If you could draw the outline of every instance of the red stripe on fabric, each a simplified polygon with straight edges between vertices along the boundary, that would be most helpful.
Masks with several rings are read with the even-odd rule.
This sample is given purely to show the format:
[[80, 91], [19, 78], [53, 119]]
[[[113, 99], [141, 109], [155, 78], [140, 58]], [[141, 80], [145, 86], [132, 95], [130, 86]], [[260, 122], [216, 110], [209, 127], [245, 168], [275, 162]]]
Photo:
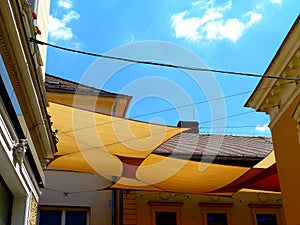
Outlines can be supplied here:
[[136, 176], [136, 171], [137, 169], [140, 165], [145, 159], [143, 158], [134, 158], [118, 156], [118, 158], [122, 161], [123, 167], [122, 175], [120, 176], [128, 178], [137, 179]]
[[212, 192], [214, 193], [218, 193], [231, 192], [233, 193], [241, 189], [246, 188], [251, 188], [259, 190], [280, 191], [280, 187], [278, 177], [273, 175], [277, 175], [277, 168], [276, 164], [273, 164], [273, 165], [266, 169], [258, 168], [253, 168], [251, 169], [239, 178], [222, 188]]

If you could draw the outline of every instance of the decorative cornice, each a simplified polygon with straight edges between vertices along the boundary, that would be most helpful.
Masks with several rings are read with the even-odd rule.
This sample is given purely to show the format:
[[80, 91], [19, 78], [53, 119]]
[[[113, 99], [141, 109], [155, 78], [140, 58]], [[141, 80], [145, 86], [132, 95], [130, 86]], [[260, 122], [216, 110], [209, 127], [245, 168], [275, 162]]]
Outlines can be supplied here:
[[252, 209], [254, 208], [257, 209], [281, 209], [282, 207], [282, 205], [266, 204], [248, 204], [248, 207]]
[[200, 207], [207, 208], [211, 208], [209, 207], [214, 208], [229, 208], [233, 207], [234, 204], [232, 203], [200, 203], [198, 204]]
[[300, 18], [299, 16], [273, 59], [266, 72], [265, 75], [272, 75], [278, 76], [279, 79], [274, 79], [262, 78], [254, 92], [245, 105], [245, 106], [254, 108], [255, 110], [260, 112], [264, 112], [270, 115], [273, 123], [277, 120], [291, 103], [296, 98], [299, 93], [299, 82], [296, 81], [284, 80], [281, 78], [300, 78]]

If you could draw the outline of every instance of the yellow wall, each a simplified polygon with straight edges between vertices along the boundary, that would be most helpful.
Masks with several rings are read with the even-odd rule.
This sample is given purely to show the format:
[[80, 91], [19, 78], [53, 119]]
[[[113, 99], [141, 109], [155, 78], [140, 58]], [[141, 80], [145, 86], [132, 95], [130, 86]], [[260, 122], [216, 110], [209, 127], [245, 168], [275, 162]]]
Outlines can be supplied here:
[[[260, 206], [264, 206], [258, 210], [264, 213], [278, 213], [278, 225], [282, 225], [285, 224], [281, 204], [281, 195], [273, 193], [243, 192], [235, 193], [232, 197], [225, 197], [202, 195], [192, 195], [161, 192], [162, 193], [154, 192], [144, 192], [138, 191], [136, 192], [131, 192], [128, 194], [124, 194], [124, 225], [128, 224], [134, 224], [132, 219], [129, 223], [125, 220], [134, 212], [133, 207], [132, 196], [135, 195], [136, 203], [135, 201], [136, 209], [136, 224], [152, 225], [151, 210], [151, 206], [149, 206], [149, 202], [156, 202], [164, 203], [181, 202], [182, 204], [180, 211], [180, 215], [181, 221], [177, 224], [186, 225], [200, 225], [205, 224], [205, 218], [204, 213], [207, 208], [211, 208], [213, 211], [220, 210], [221, 207], [216, 208], [219, 205], [233, 205], [228, 208], [229, 221], [229, 225], [251, 225], [255, 224], [254, 218], [252, 212], [256, 209], [251, 209], [251, 205]], [[215, 207], [205, 207], [204, 203], [210, 203], [207, 205], [214, 205]], [[130, 198], [130, 207], [127, 203], [127, 198]], [[225, 206], [224, 210], [226, 210]]]
[[78, 108], [86, 110], [105, 114], [109, 115], [113, 115], [119, 117], [125, 117], [128, 105], [130, 101], [130, 98], [112, 97], [104, 97], [93, 95], [78, 94], [68, 93], [52, 92], [48, 91], [47, 94], [48, 101], [61, 104]]
[[298, 96], [289, 107], [276, 123], [272, 129], [272, 135], [273, 139], [278, 170], [282, 193], [284, 207], [286, 208], [286, 212], [287, 224], [295, 225], [300, 223], [299, 208], [300, 210], [300, 197], [298, 197], [300, 192], [300, 181], [299, 177], [300, 171], [300, 148], [298, 136], [297, 125], [297, 121], [292, 118], [298, 104], [300, 100], [300, 96]]

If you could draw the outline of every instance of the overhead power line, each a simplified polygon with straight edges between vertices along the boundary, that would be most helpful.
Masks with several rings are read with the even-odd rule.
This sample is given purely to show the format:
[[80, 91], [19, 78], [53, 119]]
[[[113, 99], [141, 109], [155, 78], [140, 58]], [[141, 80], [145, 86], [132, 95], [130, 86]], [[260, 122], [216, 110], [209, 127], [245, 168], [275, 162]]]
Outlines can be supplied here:
[[300, 81], [300, 78], [284, 77], [280, 77], [269, 75], [264, 75], [252, 73], [229, 71], [213, 69], [204, 68], [198, 67], [186, 66], [171, 64], [161, 63], [149, 61], [132, 59], [120, 57], [112, 56], [101, 54], [88, 52], [64, 47], [44, 42], [33, 38], [29, 38], [29, 41], [37, 44], [44, 45], [58, 49], [71, 52], [76, 53], [97, 57], [105, 58], [115, 60], [129, 62], [133, 63], [150, 65], [157, 66], [173, 68], [180, 69], [190, 70], [194, 71], [211, 72], [225, 74], [244, 76], [255, 77], [264, 78], [268, 78], [280, 80], [285, 80]]
[[[135, 119], [155, 114], [163, 113], [166, 112], [179, 109], [180, 108], [190, 107], [191, 106], [198, 105], [211, 102], [234, 97], [246, 94], [251, 93], [254, 91], [252, 90], [248, 90], [250, 91], [246, 91], [232, 94], [225, 96], [220, 97], [201, 101], [189, 104], [164, 109], [157, 111], [150, 112], [133, 116], [130, 117], [130, 119]], [[202, 124], [213, 122], [216, 120], [220, 120], [238, 116], [254, 112], [256, 111], [246, 111], [248, 112], [244, 112], [227, 116], [227, 117], [210, 120], [203, 122], [199, 123]], [[82, 128], [79, 128], [75, 130], [69, 130], [61, 132], [59, 134], [63, 134], [84, 129], [88, 129], [88, 128], [101, 126], [111, 123], [109, 122], [105, 122], [107, 123], [102, 123], [94, 124], [91, 126], [86, 126]], [[286, 83], [276, 86], [276, 88], [279, 88], [286, 85], [294, 83], [294, 81], [291, 81]], [[273, 87], [266, 87], [262, 88], [258, 88], [257, 91], [261, 91], [272, 88]], [[122, 119], [117, 120], [113, 121], [115, 123], [121, 121]], [[272, 106], [270, 107], [274, 107], [276, 106]]]

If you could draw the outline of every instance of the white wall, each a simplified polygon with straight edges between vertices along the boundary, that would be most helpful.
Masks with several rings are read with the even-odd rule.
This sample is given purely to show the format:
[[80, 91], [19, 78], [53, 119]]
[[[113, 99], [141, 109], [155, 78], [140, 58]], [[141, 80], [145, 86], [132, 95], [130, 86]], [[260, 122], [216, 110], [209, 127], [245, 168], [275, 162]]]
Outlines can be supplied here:
[[99, 191], [102, 189], [109, 186], [111, 182], [96, 174], [88, 174], [72, 172], [57, 171], [45, 170], [46, 182], [46, 188], [43, 190], [42, 188], [42, 193], [39, 204], [41, 206], [69, 206], [86, 207], [90, 207], [91, 210], [90, 225], [111, 225], [111, 219], [112, 217], [110, 204], [109, 204], [112, 195], [111, 191], [107, 190]]

